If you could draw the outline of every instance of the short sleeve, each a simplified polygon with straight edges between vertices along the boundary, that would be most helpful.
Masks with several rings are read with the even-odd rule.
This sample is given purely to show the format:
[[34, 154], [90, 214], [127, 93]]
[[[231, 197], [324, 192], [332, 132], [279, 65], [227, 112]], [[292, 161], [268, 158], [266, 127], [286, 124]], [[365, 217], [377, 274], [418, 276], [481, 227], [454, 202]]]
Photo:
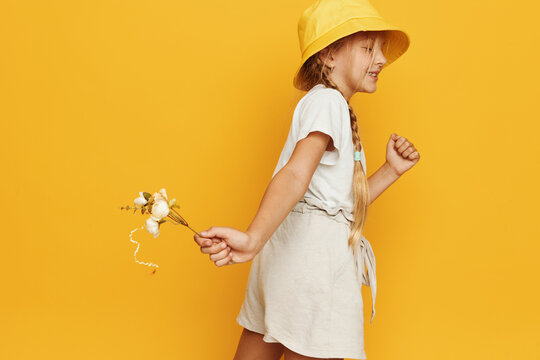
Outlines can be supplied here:
[[305, 138], [310, 132], [317, 131], [323, 132], [332, 138], [335, 149], [331, 151], [325, 151], [321, 159], [321, 164], [330, 165], [335, 165], [338, 161], [340, 153], [342, 150], [342, 130], [344, 115], [344, 106], [339, 98], [334, 94], [326, 91], [322, 91], [307, 100], [303, 109], [299, 116], [298, 127], [296, 135], [296, 142]]

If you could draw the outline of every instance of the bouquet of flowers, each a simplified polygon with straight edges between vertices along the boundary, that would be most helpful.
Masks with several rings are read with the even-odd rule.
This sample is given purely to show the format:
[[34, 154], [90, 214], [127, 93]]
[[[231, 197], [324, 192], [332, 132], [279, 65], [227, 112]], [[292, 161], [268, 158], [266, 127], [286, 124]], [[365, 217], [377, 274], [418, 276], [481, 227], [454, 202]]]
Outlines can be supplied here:
[[[136, 254], [140, 247], [139, 243], [131, 238], [134, 232], [145, 228], [155, 239], [159, 236], [160, 225], [168, 221], [175, 225], [181, 224], [187, 227], [196, 234], [199, 234], [187, 224], [187, 221], [174, 209], [179, 208], [175, 198], [168, 200], [166, 191], [163, 187], [159, 192], [155, 192], [152, 196], [149, 192], [139, 192], [139, 197], [134, 199], [134, 206], [122, 206], [120, 210], [134, 210], [134, 214], [140, 210], [141, 214], [148, 214], [149, 216], [145, 222], [145, 226], [132, 230], [129, 235], [130, 241], [138, 245], [134, 253], [135, 262], [148, 266], [159, 268], [157, 264], [142, 262], [137, 260]], [[152, 272], [155, 273], [156, 269]]]

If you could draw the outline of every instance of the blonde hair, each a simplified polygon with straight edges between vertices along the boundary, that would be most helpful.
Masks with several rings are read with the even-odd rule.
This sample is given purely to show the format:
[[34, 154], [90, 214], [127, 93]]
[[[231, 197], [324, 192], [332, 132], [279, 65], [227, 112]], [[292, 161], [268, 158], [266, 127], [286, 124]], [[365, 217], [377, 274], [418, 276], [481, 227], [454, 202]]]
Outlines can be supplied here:
[[[353, 212], [354, 220], [351, 226], [351, 230], [348, 242], [349, 246], [352, 247], [353, 253], [356, 256], [357, 247], [361, 239], [364, 226], [366, 221], [369, 198], [369, 187], [365, 170], [360, 161], [354, 161], [353, 186], [353, 191], [354, 201]], [[327, 87], [335, 89], [343, 93], [334, 82], [330, 80], [329, 75], [331, 70], [321, 58], [321, 50], [306, 60], [299, 72], [295, 85], [300, 89], [307, 91], [317, 84], [322, 84]], [[362, 151], [361, 141], [358, 130], [357, 118], [352, 107], [349, 105], [350, 123], [352, 131], [352, 136], [354, 151]], [[326, 47], [327, 51], [326, 59], [336, 52], [344, 45], [349, 45], [358, 32], [339, 39]], [[371, 31], [361, 31], [362, 35], [366, 35], [371, 41]], [[369, 67], [370, 70], [374, 59], [374, 52], [372, 52]], [[389, 44], [387, 42], [386, 52]]]

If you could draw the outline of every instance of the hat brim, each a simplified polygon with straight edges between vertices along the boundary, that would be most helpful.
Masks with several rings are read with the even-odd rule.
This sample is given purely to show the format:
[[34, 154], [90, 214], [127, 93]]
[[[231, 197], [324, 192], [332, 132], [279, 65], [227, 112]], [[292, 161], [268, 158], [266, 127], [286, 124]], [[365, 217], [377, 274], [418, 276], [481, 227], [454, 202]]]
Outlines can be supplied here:
[[388, 31], [389, 41], [393, 45], [389, 47], [388, 52], [385, 56], [387, 61], [383, 68], [389, 65], [406, 52], [410, 44], [410, 39], [407, 33], [401, 29], [393, 25], [389, 24], [382, 19], [377, 17], [371, 17], [367, 18], [356, 18], [350, 19], [343, 23], [335, 27], [319, 37], [305, 48], [300, 65], [298, 66], [293, 79], [293, 84], [295, 88], [302, 90], [298, 83], [298, 76], [301, 68], [305, 61], [313, 55], [339, 39], [360, 31]]

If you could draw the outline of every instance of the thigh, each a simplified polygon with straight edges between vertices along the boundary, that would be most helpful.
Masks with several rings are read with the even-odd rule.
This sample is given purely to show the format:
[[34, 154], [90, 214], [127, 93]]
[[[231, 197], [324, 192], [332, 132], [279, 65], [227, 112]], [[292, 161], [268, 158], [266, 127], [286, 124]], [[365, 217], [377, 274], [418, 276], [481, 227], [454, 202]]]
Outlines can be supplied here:
[[268, 343], [263, 340], [264, 335], [244, 328], [242, 332], [236, 353], [233, 360], [278, 360], [282, 357], [284, 346], [280, 343]]
[[[319, 360], [324, 359], [322, 358], [308, 357], [297, 353], [287, 348], [284, 348], [284, 352], [285, 356], [284, 355], [284, 360]], [[345, 360], [342, 358], [334, 358], [330, 359], [325, 357], [324, 360]]]

